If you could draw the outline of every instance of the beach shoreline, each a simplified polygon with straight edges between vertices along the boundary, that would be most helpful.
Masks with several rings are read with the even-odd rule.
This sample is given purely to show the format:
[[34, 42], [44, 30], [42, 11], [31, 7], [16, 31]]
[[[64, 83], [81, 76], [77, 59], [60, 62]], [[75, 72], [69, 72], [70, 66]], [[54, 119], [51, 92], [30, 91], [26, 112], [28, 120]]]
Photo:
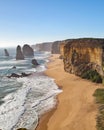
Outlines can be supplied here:
[[50, 77], [55, 79], [55, 83], [64, 91], [58, 95], [57, 98], [57, 106], [42, 116], [39, 121], [39, 125], [37, 126], [36, 130], [87, 130], [91, 129], [92, 130], [96, 130], [96, 124], [97, 106], [95, 100], [93, 96], [94, 91], [98, 88], [104, 87], [100, 84], [93, 83], [87, 80], [82, 79], [72, 74], [67, 73], [64, 71], [63, 62], [60, 58], [59, 60], [59, 55], [52, 55], [50, 62], [48, 64], [47, 69], [45, 72], [46, 75]]

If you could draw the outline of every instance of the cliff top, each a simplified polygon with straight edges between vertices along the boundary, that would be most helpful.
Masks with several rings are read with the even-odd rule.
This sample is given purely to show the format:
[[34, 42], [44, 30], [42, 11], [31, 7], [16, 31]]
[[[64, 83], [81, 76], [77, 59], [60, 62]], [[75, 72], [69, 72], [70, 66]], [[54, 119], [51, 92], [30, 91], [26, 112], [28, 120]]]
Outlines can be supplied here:
[[83, 47], [89, 47], [93, 48], [98, 47], [102, 47], [100, 48], [104, 47], [104, 39], [98, 38], [81, 38], [77, 39], [72, 39], [66, 40], [66, 44], [67, 42], [66, 46], [69, 47], [69, 46], [72, 47], [78, 47], [76, 48]]

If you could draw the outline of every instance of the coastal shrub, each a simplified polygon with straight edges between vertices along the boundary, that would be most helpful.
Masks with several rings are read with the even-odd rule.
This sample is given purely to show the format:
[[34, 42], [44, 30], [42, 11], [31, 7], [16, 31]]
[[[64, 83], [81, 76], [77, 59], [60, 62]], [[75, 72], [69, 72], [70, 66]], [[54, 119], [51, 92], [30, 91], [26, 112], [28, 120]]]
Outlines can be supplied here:
[[97, 130], [104, 130], [104, 89], [96, 89], [95, 93], [92, 95], [96, 97], [96, 102], [98, 103], [99, 111], [97, 117], [97, 123], [96, 127], [97, 125]]
[[91, 80], [92, 82], [101, 83], [102, 83], [102, 79], [98, 72], [95, 70], [89, 70], [85, 72], [81, 75], [82, 78]]
[[96, 97], [96, 99], [97, 103], [104, 104], [104, 89], [96, 89], [95, 93], [92, 95]]

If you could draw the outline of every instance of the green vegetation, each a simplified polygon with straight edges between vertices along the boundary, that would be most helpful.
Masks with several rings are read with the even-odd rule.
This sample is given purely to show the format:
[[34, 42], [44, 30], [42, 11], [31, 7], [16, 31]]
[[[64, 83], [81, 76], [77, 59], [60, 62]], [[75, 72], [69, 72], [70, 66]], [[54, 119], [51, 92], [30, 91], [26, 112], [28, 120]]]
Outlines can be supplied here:
[[96, 102], [100, 104], [104, 104], [104, 89], [96, 89], [96, 90], [93, 96], [97, 97], [96, 98]]
[[92, 81], [92, 82], [101, 83], [102, 83], [102, 78], [96, 70], [89, 70], [85, 72], [84, 72], [81, 77], [85, 79], [88, 79]]
[[97, 89], [94, 94], [93, 96], [97, 97], [96, 98], [96, 102], [98, 103], [99, 111], [99, 112], [97, 116], [97, 130], [104, 130], [104, 89]]

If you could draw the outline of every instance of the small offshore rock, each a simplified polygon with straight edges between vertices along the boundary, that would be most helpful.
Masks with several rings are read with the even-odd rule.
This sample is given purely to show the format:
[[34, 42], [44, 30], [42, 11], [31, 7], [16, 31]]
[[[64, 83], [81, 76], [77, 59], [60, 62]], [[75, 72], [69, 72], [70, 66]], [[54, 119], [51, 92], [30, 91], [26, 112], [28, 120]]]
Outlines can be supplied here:
[[32, 59], [32, 64], [36, 66], [39, 65], [39, 64], [36, 59]]

